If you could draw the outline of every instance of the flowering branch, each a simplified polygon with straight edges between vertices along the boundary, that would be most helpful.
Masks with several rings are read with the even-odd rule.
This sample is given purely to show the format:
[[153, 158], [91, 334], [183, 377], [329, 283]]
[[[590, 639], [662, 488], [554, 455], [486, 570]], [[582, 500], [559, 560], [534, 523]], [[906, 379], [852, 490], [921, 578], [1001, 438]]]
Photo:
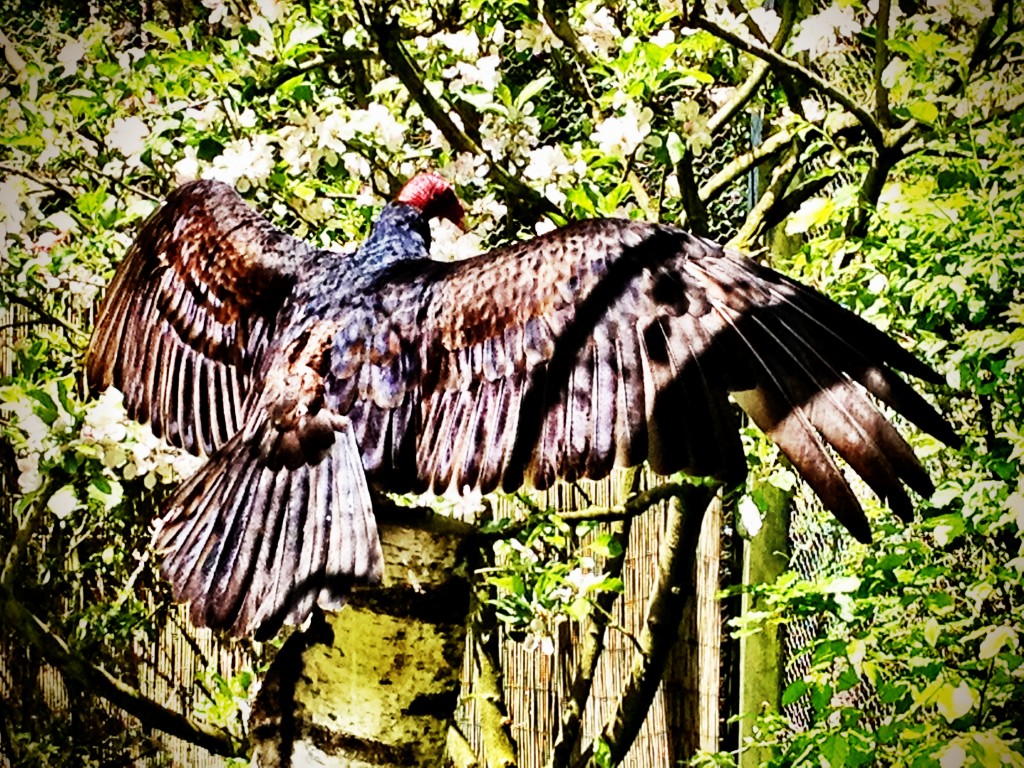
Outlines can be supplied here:
[[572, 62], [565, 62], [565, 68], [576, 66], [576, 78], [570, 79], [568, 84], [574, 92], [596, 106], [596, 101], [586, 72], [596, 65], [596, 61], [586, 48], [582, 45], [568, 18], [569, 0], [548, 0], [542, 4], [542, 12], [545, 21], [553, 33], [562, 43], [564, 48], [569, 51]]
[[545, 214], [553, 214], [561, 218], [565, 218], [563, 213], [549, 200], [501, 167], [464, 131], [455, 124], [444, 107], [430, 94], [419, 72], [410, 59], [401, 43], [397, 23], [370, 11], [360, 2], [362, 22], [378, 46], [380, 58], [388, 65], [423, 111], [425, 117], [432, 121], [455, 151], [468, 153], [482, 157], [486, 160], [489, 172], [493, 179], [521, 202], [521, 214], [528, 219], [535, 219]]
[[[732, 119], [751, 99], [763, 83], [770, 69], [767, 61], [760, 59], [755, 64], [747, 78], [736, 90], [731, 99], [721, 106], [708, 120], [707, 129], [714, 136], [720, 128], [729, 124]], [[780, 51], [792, 32], [796, 14], [796, 3], [788, 2], [783, 4], [779, 28], [770, 44], [773, 50]], [[759, 28], [750, 16], [746, 14], [747, 27], [763, 44], [768, 45]], [[738, 9], [741, 13], [745, 13], [745, 9]]]
[[736, 47], [764, 60], [784, 71], [794, 75], [838, 103], [855, 116], [862, 125], [872, 143], [880, 153], [886, 148], [886, 140], [883, 131], [870, 113], [854, 101], [852, 97], [829, 83], [812, 71], [772, 49], [727, 30], [709, 19], [704, 15], [695, 13], [690, 20], [690, 24], [705, 30]]

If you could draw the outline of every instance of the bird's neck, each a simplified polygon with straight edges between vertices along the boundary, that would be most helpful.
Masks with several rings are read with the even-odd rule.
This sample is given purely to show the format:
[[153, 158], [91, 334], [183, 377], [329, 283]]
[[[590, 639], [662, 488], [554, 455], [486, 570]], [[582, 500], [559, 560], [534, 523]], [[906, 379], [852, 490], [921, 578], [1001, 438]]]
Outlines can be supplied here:
[[428, 257], [431, 242], [429, 224], [418, 209], [408, 204], [394, 202], [385, 206], [373, 228], [369, 237], [359, 250], [358, 256], [364, 267], [375, 268], [383, 267], [398, 261]]

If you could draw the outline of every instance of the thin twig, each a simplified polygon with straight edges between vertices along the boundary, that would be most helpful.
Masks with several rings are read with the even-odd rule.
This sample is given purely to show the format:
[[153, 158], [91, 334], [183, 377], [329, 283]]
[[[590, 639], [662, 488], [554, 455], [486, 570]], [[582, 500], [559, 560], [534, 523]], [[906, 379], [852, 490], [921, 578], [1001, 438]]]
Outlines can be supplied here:
[[69, 161], [81, 170], [95, 177], [104, 178], [109, 180], [128, 191], [154, 202], [160, 202], [162, 198], [125, 181], [121, 178], [112, 174], [106, 172], [94, 165], [78, 158], [74, 158]]
[[888, 40], [891, 0], [878, 0], [878, 9], [876, 15], [875, 57], [874, 64], [873, 80], [875, 97], [875, 110], [878, 121], [884, 126], [888, 126], [890, 118], [888, 89], [883, 85], [883, 75], [888, 63]]
[[66, 186], [54, 180], [41, 175], [27, 169], [16, 166], [9, 163], [0, 162], [0, 172], [20, 176], [48, 189], [59, 194], [68, 195], [74, 197], [80, 194], [81, 190]]
[[84, 336], [84, 332], [80, 329], [76, 328], [65, 321], [49, 312], [39, 304], [23, 296], [6, 291], [4, 291], [4, 299], [11, 304], [21, 306], [34, 312], [39, 316], [39, 320], [47, 324], [59, 327], [71, 335]]
[[15, 534], [4, 562], [4, 566], [0, 578], [0, 588], [13, 591], [15, 575], [21, 565], [28, 543], [38, 526], [47, 508], [47, 504], [54, 493], [65, 484], [68, 478], [61, 470], [53, 469], [44, 480], [42, 487], [38, 489], [36, 498], [29, 507]]

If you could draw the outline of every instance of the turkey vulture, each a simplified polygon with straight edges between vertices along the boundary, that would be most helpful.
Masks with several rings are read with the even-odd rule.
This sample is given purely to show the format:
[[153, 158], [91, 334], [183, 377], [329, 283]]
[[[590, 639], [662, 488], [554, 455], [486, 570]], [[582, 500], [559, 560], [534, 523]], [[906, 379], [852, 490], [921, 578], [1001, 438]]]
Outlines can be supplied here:
[[776, 443], [836, 517], [861, 541], [871, 540], [865, 515], [827, 447], [831, 446], [903, 520], [913, 513], [904, 485], [929, 496], [934, 486], [907, 443], [874, 405], [869, 393], [945, 443], [958, 442], [950, 426], [893, 368], [932, 382], [940, 378], [886, 335], [822, 295], [730, 250], [671, 226], [618, 219], [587, 220], [457, 263], [430, 260], [430, 218], [439, 217], [461, 224], [464, 211], [450, 184], [436, 174], [419, 174], [381, 212], [367, 241], [351, 254], [316, 248], [276, 229], [222, 182], [196, 181], [177, 188], [144, 226], [106, 293], [88, 353], [86, 375], [94, 392], [113, 385], [123, 391], [128, 414], [171, 442], [207, 459], [197, 473], [178, 487], [165, 506], [155, 539], [176, 598], [190, 601], [193, 623], [267, 636], [308, 616], [314, 605], [337, 609], [352, 583], [379, 580], [383, 560], [368, 488], [397, 492], [515, 489], [528, 482], [543, 490], [557, 479], [602, 478], [614, 468], [648, 461], [653, 470], [742, 479], [746, 466], [730, 396]]

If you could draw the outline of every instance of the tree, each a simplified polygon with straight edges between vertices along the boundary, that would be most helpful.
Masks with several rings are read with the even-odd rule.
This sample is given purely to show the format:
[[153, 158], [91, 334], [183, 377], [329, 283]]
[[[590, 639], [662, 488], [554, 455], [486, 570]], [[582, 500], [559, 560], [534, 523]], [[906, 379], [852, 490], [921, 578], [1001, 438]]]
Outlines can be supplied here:
[[[4, 38], [3, 130], [4, 348], [12, 361], [3, 383], [6, 487], [13, 497], [0, 530], [7, 552], [0, 583], [6, 623], [5, 668], [21, 672], [6, 691], [31, 692], [41, 658], [61, 669], [72, 701], [89, 689], [151, 725], [222, 754], [243, 755], [250, 672], [226, 677], [196, 644], [200, 681], [164, 680], [174, 702], [158, 700], [150, 655], [163, 627], [181, 622], [151, 564], [147, 528], [159, 500], [190, 464], [124, 418], [115, 395], [86, 399], [79, 374], [92, 303], [140, 221], [180, 179], [203, 174], [228, 181], [294, 233], [321, 243], [359, 241], [380, 203], [417, 169], [436, 167], [455, 181], [470, 205], [471, 233], [436, 232], [435, 254], [452, 258], [574, 218], [615, 214], [677, 222], [753, 250], [874, 319], [947, 374], [956, 394], [933, 392], [970, 440], [960, 455], [916, 438], [945, 482], [916, 525], [898, 528], [872, 510], [884, 538], [872, 548], [851, 545], [822, 579], [787, 576], [758, 592], [769, 624], [810, 614], [830, 617], [825, 634], [809, 650], [810, 670], [786, 689], [783, 703], [811, 702], [811, 728], [794, 734], [783, 718], [770, 717], [758, 727], [781, 765], [824, 758], [833, 763], [1019, 760], [1022, 747], [1012, 714], [1020, 703], [1021, 493], [1020, 264], [1021, 10], [1007, 1], [979, 9], [908, 3], [837, 3], [816, 11], [797, 3], [650, 4], [465, 2], [438, 6], [264, 1], [248, 6], [210, 0], [200, 21], [192, 5], [127, 15], [63, 21], [53, 8], [34, 15], [16, 8]], [[653, 501], [693, 491], [675, 477], [614, 507], [558, 516], [532, 505], [530, 522], [492, 523], [485, 540], [481, 636], [523, 635], [543, 645], [565, 626], [582, 627], [584, 660], [602, 646], [632, 516]], [[4, 750], [17, 763], [63, 758], [73, 764], [161, 748], [142, 727], [120, 735], [118, 719], [102, 707], [75, 708], [65, 731], [46, 735], [65, 718], [50, 702], [6, 696]], [[753, 470], [742, 493], [757, 505], [793, 479], [751, 431], [747, 444]], [[552, 764], [561, 766], [579, 745], [580, 715], [590, 691], [582, 664]], [[596, 763], [618, 762], [632, 730], [611, 725], [589, 748]], [[665, 562], [667, 595], [686, 571], [685, 547]], [[500, 677], [493, 675], [494, 738], [513, 748], [501, 723]], [[237, 647], [257, 672], [274, 648]], [[661, 669], [640, 652], [637, 679], [658, 681]], [[771, 231], [797, 240], [790, 252], [762, 245]], [[577, 534], [613, 519], [581, 548]], [[480, 665], [494, 665], [494, 644], [483, 643]], [[677, 537], [694, 519], [670, 513]]]

